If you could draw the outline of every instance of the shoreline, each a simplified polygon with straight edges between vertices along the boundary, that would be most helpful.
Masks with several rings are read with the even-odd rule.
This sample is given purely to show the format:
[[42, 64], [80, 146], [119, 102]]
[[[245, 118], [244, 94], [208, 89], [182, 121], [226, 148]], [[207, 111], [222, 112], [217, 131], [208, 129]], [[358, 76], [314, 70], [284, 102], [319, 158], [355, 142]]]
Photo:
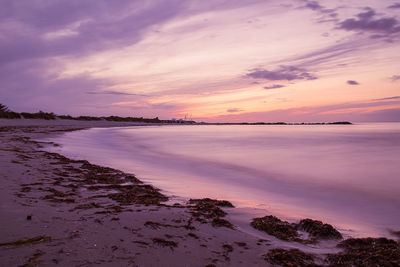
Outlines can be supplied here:
[[[131, 126], [139, 126], [131, 123], [111, 123], [101, 124], [94, 122], [77, 123], [69, 122], [63, 125], [57, 125], [37, 120], [27, 125], [15, 125], [0, 127], [2, 176], [3, 180], [1, 214], [3, 221], [0, 244], [0, 261], [10, 265], [51, 265], [70, 266], [84, 264], [147, 266], [151, 265], [166, 266], [262, 266], [273, 263], [276, 255], [281, 256], [287, 253], [297, 257], [297, 264], [305, 256], [292, 249], [297, 249], [314, 255], [313, 263], [323, 264], [327, 254], [339, 253], [342, 249], [336, 248], [337, 241], [328, 240], [308, 243], [296, 239], [309, 240], [309, 235], [303, 236], [304, 231], [284, 241], [281, 231], [264, 233], [262, 220], [256, 225], [266, 239], [258, 238], [243, 232], [227, 220], [225, 216], [232, 207], [228, 203], [209, 200], [192, 200], [185, 205], [175, 204], [167, 205], [162, 202], [168, 198], [151, 185], [144, 184], [134, 176], [114, 169], [91, 164], [84, 160], [72, 160], [55, 153], [51, 153], [41, 150], [46, 146], [58, 144], [40, 142], [31, 140], [65, 132], [96, 127]], [[292, 228], [278, 219], [270, 228], [279, 225], [285, 225], [285, 230], [290, 232]], [[285, 249], [277, 252], [273, 249]]]

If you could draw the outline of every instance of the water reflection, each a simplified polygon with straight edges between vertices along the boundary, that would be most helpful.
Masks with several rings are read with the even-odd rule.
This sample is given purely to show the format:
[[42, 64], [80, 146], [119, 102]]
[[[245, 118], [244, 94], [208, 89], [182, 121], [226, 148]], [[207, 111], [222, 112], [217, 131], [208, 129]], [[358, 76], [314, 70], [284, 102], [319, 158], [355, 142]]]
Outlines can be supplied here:
[[253, 207], [284, 215], [289, 218], [311, 217], [346, 228], [355, 229], [361, 235], [382, 234], [387, 228], [400, 229], [400, 170], [398, 166], [400, 155], [400, 123], [375, 124], [312, 126], [168, 126], [95, 129], [68, 133], [54, 141], [63, 145], [60, 149], [62, 153], [80, 158], [84, 157], [94, 163], [106, 165], [137, 174], [140, 179], [150, 182], [172, 194], [184, 197], [211, 197], [231, 200], [241, 207]]

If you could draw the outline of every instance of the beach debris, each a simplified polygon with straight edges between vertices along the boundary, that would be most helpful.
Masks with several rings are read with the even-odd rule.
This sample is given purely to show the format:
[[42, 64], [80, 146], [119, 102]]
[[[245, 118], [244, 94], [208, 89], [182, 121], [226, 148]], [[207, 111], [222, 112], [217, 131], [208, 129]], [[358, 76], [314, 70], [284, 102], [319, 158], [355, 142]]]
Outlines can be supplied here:
[[148, 221], [146, 222], [145, 222], [144, 226], [154, 229], [158, 229], [162, 226], [167, 226], [165, 225], [164, 225], [158, 222]]
[[189, 206], [192, 211], [192, 215], [195, 217], [203, 217], [208, 219], [226, 216], [226, 212], [222, 210], [222, 209], [218, 207], [224, 205], [229, 205], [231, 203], [225, 201], [229, 204], [226, 204], [224, 201], [212, 200], [208, 198], [204, 198], [206, 199], [190, 199], [188, 203], [192, 206]]
[[33, 266], [37, 266], [42, 263], [43, 263], [43, 259], [39, 258], [44, 255], [44, 254], [45, 253], [40, 250], [36, 250], [34, 254], [29, 258], [27, 262], [22, 265], [19, 266], [24, 267]]
[[[326, 240], [331, 239], [338, 240], [343, 238], [341, 234], [334, 227], [330, 225], [317, 220], [307, 219], [303, 219], [298, 224], [294, 223], [290, 224], [289, 222], [280, 220], [280, 219], [272, 215], [271, 215], [258, 218], [254, 218], [251, 223], [251, 226], [258, 230], [263, 231], [270, 235], [274, 236], [282, 240], [287, 241], [293, 241], [302, 243], [306, 244], [315, 243], [319, 240]], [[299, 234], [297, 230], [303, 231], [309, 233], [309, 239], [302, 239]]]
[[225, 261], [228, 261], [229, 263], [230, 259], [229, 254], [233, 252], [234, 249], [233, 249], [232, 245], [228, 244], [225, 244], [222, 246], [223, 250], [222, 256], [224, 257]]
[[19, 191], [26, 193], [26, 192], [30, 192], [31, 191], [31, 187], [21, 187], [23, 188]]
[[198, 221], [202, 223], [207, 223], [211, 222], [212, 226], [217, 227], [225, 227], [229, 228], [234, 229], [234, 227], [230, 222], [220, 217], [225, 217], [227, 213], [219, 207], [234, 207], [229, 201], [223, 200], [218, 200], [207, 198], [202, 199], [190, 199], [188, 202], [189, 206], [188, 206], [191, 211], [192, 216]]
[[77, 238], [81, 236], [81, 232], [77, 230], [73, 231], [69, 234], [69, 239], [72, 239]]
[[342, 235], [331, 225], [323, 223], [323, 222], [316, 220], [308, 219], [308, 218], [300, 221], [296, 226], [297, 230], [301, 230], [309, 233], [311, 238], [316, 240], [323, 239], [327, 240], [328, 239], [343, 239]]
[[132, 243], [141, 244], [139, 245], [148, 246], [149, 244], [147, 242], [138, 240], [134, 240], [136, 241], [132, 241]]
[[120, 187], [121, 192], [117, 193], [113, 193], [106, 195], [110, 198], [116, 201], [122, 205], [142, 204], [147, 205], [158, 205], [162, 202], [168, 201], [168, 198], [153, 187], [149, 185], [133, 185], [129, 186]]
[[102, 208], [102, 206], [97, 203], [93, 202], [88, 203], [79, 205], [69, 211], [73, 211], [81, 209], [86, 209], [84, 210], [88, 209], [97, 208]]
[[165, 247], [170, 247], [172, 251], [173, 249], [174, 248], [178, 246], [178, 243], [174, 241], [171, 241], [160, 238], [153, 238], [152, 240], [154, 244], [155, 244]]
[[301, 266], [309, 266], [307, 267], [315, 266], [319, 266], [314, 263], [315, 258], [313, 254], [306, 253], [298, 249], [292, 249], [288, 250], [277, 248], [269, 251], [267, 254], [263, 255], [265, 260], [272, 264], [286, 267]]
[[232, 250], [234, 250], [232, 245], [228, 244], [225, 244], [222, 246], [224, 250], [226, 253], [230, 253], [234, 251]]
[[254, 218], [251, 223], [251, 226], [258, 230], [263, 231], [270, 235], [274, 236], [282, 240], [287, 241], [300, 241], [299, 235], [295, 228], [290, 223], [281, 220], [274, 216], [270, 215], [258, 218]]
[[350, 238], [341, 242], [336, 246], [339, 248], [344, 248], [343, 252], [328, 255], [325, 261], [331, 266], [400, 266], [400, 244], [393, 240], [385, 238]]
[[226, 220], [221, 218], [214, 218], [212, 221], [212, 226], [215, 227], [224, 227], [232, 229], [236, 229], [235, 228], [233, 225], [233, 224]]
[[192, 230], [195, 228], [187, 225], [191, 223], [189, 222], [186, 224], [182, 225], [175, 225], [171, 224], [163, 223], [152, 221], [146, 221], [144, 224], [146, 227], [154, 229], [158, 229], [162, 227], [177, 228], [183, 228], [188, 230]]
[[198, 238], [200, 237], [195, 234], [191, 232], [187, 234], [189, 236], [195, 239], [200, 239]]
[[228, 201], [224, 200], [219, 200], [207, 198], [202, 198], [204, 199], [191, 199], [189, 200], [189, 204], [204, 205], [210, 205], [222, 207], [234, 207], [232, 203]]
[[247, 243], [245, 242], [235, 242], [235, 243], [237, 246], [246, 248], [247, 247]]
[[190, 218], [184, 226], [185, 229], [188, 230], [195, 230], [195, 228], [192, 224], [193, 222], [193, 218]]
[[[86, 187], [90, 191], [102, 190], [101, 195], [98, 194], [90, 197], [91, 199], [106, 197], [118, 202], [121, 205], [143, 204], [146, 205], [160, 205], [160, 203], [169, 200], [166, 196], [160, 193], [159, 190], [150, 185], [145, 185], [133, 175], [112, 168], [99, 166], [91, 163], [85, 160], [72, 160], [59, 154], [43, 151], [38, 151], [51, 161], [50, 164], [55, 165], [62, 165], [62, 169], [56, 167], [53, 173], [55, 175], [53, 185], [58, 186], [51, 188], [34, 188], [43, 191], [47, 191], [51, 193], [42, 197], [41, 199], [61, 203], [70, 203], [81, 202], [76, 197], [79, 193], [78, 188]], [[96, 203], [91, 203], [78, 205], [72, 210], [105, 208]], [[96, 214], [105, 213], [118, 213], [126, 210], [120, 207], [112, 211], [108, 209], [104, 211], [97, 211]], [[23, 187], [21, 191], [26, 192], [32, 191], [29, 187]], [[62, 187], [68, 188], [68, 191], [62, 191], [54, 189]], [[28, 139], [17, 139], [21, 142], [32, 142]]]
[[103, 167], [98, 165], [92, 164], [84, 160], [80, 168], [86, 171], [83, 174], [83, 178], [85, 178], [86, 183], [91, 184], [121, 184], [127, 182], [135, 183], [138, 184], [143, 183], [133, 175], [124, 173], [124, 172], [111, 168], [107, 167]]
[[53, 188], [47, 188], [45, 189], [41, 189], [41, 190], [53, 193], [42, 197], [42, 199], [47, 200], [54, 202], [58, 202], [73, 203], [75, 202], [75, 200], [71, 198], [64, 198], [67, 197], [72, 196], [75, 194], [73, 193], [69, 193], [67, 194], [57, 190]]
[[9, 242], [4, 243], [0, 243], [0, 246], [19, 246], [32, 244], [36, 244], [44, 242], [47, 242], [52, 240], [51, 237], [47, 236], [38, 236], [36, 237], [25, 239]]

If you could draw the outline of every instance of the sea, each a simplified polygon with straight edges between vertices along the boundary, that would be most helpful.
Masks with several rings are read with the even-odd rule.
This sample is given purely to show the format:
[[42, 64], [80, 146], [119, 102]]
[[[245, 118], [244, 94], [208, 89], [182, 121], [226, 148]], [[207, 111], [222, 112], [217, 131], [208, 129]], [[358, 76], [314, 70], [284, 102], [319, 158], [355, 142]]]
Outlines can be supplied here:
[[356, 123], [352, 125], [172, 125], [96, 128], [65, 133], [50, 140], [62, 146], [48, 149], [75, 159], [85, 159], [95, 164], [111, 167], [134, 174], [141, 180], [160, 188], [162, 192], [172, 197], [172, 201], [182, 201], [192, 198], [202, 198], [206, 197], [229, 200], [236, 206], [235, 212], [242, 214], [246, 220], [256, 216], [274, 215], [291, 222], [304, 218], [312, 218], [331, 224], [351, 236], [387, 236], [390, 230], [400, 231], [400, 123]]

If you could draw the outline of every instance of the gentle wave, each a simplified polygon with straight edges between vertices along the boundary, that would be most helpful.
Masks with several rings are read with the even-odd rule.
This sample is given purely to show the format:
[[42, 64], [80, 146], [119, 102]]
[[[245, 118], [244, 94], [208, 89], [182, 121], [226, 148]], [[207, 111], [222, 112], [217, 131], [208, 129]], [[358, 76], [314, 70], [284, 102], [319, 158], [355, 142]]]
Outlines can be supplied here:
[[344, 229], [351, 228], [361, 235], [387, 235], [387, 228], [400, 230], [400, 170], [399, 166], [400, 152], [400, 124], [395, 123], [377, 124], [310, 126], [161, 126], [114, 128], [100, 128], [68, 133], [52, 141], [62, 144], [62, 148], [55, 148], [57, 152], [76, 158], [84, 158], [94, 163], [109, 166], [134, 173], [142, 180], [149, 182], [171, 194], [183, 197], [211, 197], [231, 200], [240, 207], [260, 208], [266, 212], [280, 214], [288, 218], [297, 218], [310, 217], [338, 225]]

